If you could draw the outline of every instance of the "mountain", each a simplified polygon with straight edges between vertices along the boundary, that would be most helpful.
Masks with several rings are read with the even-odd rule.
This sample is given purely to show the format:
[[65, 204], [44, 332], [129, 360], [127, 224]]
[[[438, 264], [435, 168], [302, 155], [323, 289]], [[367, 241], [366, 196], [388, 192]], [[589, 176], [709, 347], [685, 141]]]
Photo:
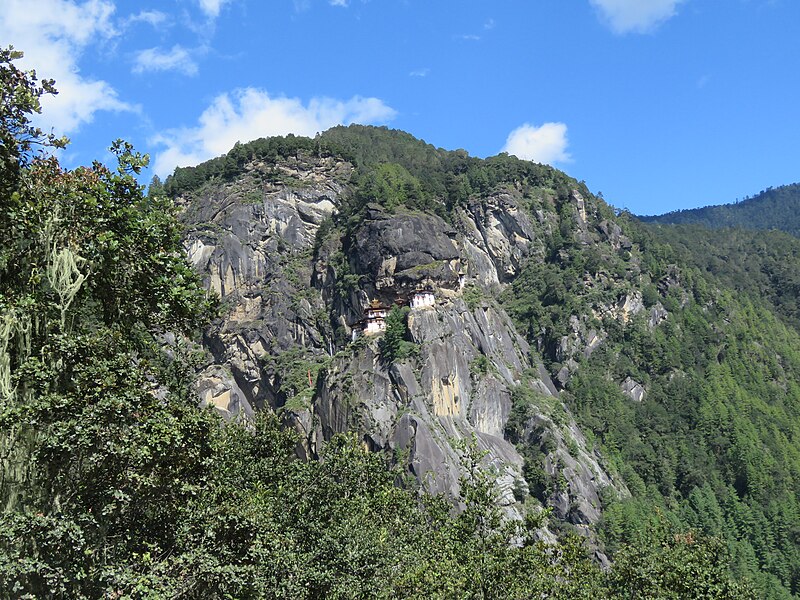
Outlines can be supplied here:
[[[646, 540], [664, 522], [719, 539], [727, 550], [732, 574], [752, 580], [762, 598], [791, 598], [800, 591], [800, 351], [800, 337], [791, 320], [797, 317], [775, 290], [795, 272], [782, 272], [771, 254], [774, 273], [762, 273], [768, 292], [760, 295], [755, 283], [739, 282], [748, 265], [715, 272], [629, 215], [619, 214], [575, 180], [554, 169], [503, 155], [480, 161], [463, 151], [442, 151], [400, 131], [354, 126], [333, 128], [314, 139], [293, 137], [256, 140], [197, 167], [179, 169], [163, 183], [165, 192], [181, 207], [189, 258], [225, 310], [203, 336], [209, 357], [198, 378], [201, 400], [227, 418], [268, 410], [299, 435], [298, 454], [316, 459], [340, 432], [355, 432], [365, 448], [386, 454], [425, 489], [458, 499], [464, 476], [458, 452], [472, 438], [483, 455], [483, 466], [495, 474], [499, 502], [508, 516], [549, 515], [538, 536], [552, 540], [571, 530], [589, 539], [600, 562], [614, 557], [630, 540]], [[363, 324], [372, 305], [388, 312], [383, 333], [367, 334]], [[412, 307], [416, 292], [433, 291], [434, 306]], [[756, 239], [741, 238], [749, 249]]]
[[[539, 224], [522, 206], [525, 192], [485, 183], [486, 189], [496, 189], [484, 201], [470, 203], [468, 192], [452, 206], [438, 202], [451, 170], [483, 166], [465, 155], [436, 151], [403, 133], [364, 128], [329, 131], [316, 144], [338, 144], [336, 153], [309, 146], [310, 140], [265, 140], [234, 150], [249, 153], [236, 177], [212, 179], [189, 191], [181, 188], [182, 171], [165, 184], [183, 206], [190, 260], [229, 307], [226, 317], [206, 333], [206, 344], [215, 359], [200, 378], [200, 394], [226, 416], [270, 407], [301, 434], [303, 456], [317, 456], [334, 434], [355, 430], [368, 448], [406, 454], [407, 468], [429, 492], [458, 495], [460, 473], [457, 441], [475, 438], [488, 463], [498, 470], [501, 501], [510, 513], [521, 517], [528, 492], [524, 459], [504, 436], [518, 393], [537, 405], [537, 421], [520, 423], [531, 443], [547, 447], [537, 468], [565, 484], [545, 495], [560, 519], [579, 525], [594, 525], [600, 520], [600, 489], [609, 488], [622, 497], [628, 495], [582, 438], [561, 402], [549, 373], [492, 294], [514, 277], [529, 254], [544, 254], [543, 232], [556, 226], [547, 217]], [[409, 355], [406, 360], [393, 360], [379, 338], [362, 334], [365, 311], [373, 300], [386, 307], [398, 306], [401, 344], [392, 353]], [[415, 291], [428, 287], [435, 293], [436, 306], [424, 309], [408, 309]], [[546, 168], [509, 161], [539, 180], [564, 177]], [[276, 158], [260, 144], [295, 143]], [[401, 163], [380, 162], [380, 158], [399, 159], [429, 176], [417, 178]], [[366, 160], [356, 156], [365, 149], [371, 151]], [[489, 170], [482, 177], [504, 177]]]
[[648, 224], [648, 230], [660, 243], [669, 245], [681, 263], [694, 265], [722, 286], [747, 296], [755, 303], [765, 303], [785, 322], [796, 329], [800, 328], [800, 239], [776, 229], [771, 231], [726, 228], [710, 229], [702, 225], [680, 225]]
[[644, 222], [668, 224], [699, 224], [711, 228], [716, 228], [775, 229], [786, 232], [796, 237], [800, 237], [800, 184], [796, 183], [775, 188], [769, 188], [754, 196], [737, 203], [676, 211], [656, 216], [643, 216], [637, 217]]
[[797, 333], [752, 299], [740, 299], [723, 281], [680, 258], [638, 223], [617, 215], [581, 184], [554, 169], [502, 156], [483, 161], [434, 148], [400, 132], [364, 127], [336, 128], [315, 139], [274, 138], [236, 146], [229, 154], [144, 188], [134, 179], [148, 160], [120, 139], [111, 146], [119, 164], [65, 169], [42, 149], [63, 147], [66, 141], [41, 132], [30, 120], [54, 85], [14, 66], [22, 53], [0, 49], [0, 434], [0, 598], [470, 598], [791, 597], [797, 586]]

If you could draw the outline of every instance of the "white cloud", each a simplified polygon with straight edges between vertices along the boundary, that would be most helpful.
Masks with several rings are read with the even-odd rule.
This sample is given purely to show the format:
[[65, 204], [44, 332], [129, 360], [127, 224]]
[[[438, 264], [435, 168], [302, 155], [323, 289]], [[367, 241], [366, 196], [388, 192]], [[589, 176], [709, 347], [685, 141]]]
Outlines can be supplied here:
[[231, 0], [197, 0], [200, 8], [206, 16], [212, 19], [218, 17], [219, 14], [223, 6]]
[[409, 76], [414, 77], [421, 77], [419, 78], [427, 77], [430, 73], [430, 69], [428, 68], [420, 68], [409, 72]]
[[156, 155], [154, 170], [159, 176], [166, 176], [177, 166], [191, 166], [229, 151], [237, 141], [245, 142], [256, 138], [293, 133], [299, 135], [312, 136], [337, 124], [363, 123], [368, 124], [386, 123], [396, 115], [396, 111], [379, 99], [356, 96], [348, 100], [340, 100], [329, 98], [312, 98], [306, 106], [297, 98], [273, 97], [263, 90], [247, 88], [218, 96], [201, 115], [197, 126], [168, 131], [152, 140], [155, 144], [166, 147]]
[[181, 72], [187, 75], [193, 75], [197, 73], [198, 67], [188, 51], [179, 45], [175, 45], [169, 50], [164, 50], [160, 48], [152, 48], [139, 51], [136, 55], [133, 70], [134, 73], [142, 73], [150, 71], [176, 71]]
[[566, 151], [568, 146], [567, 133], [567, 127], [564, 123], [554, 122], [549, 122], [537, 127], [526, 123], [512, 131], [507, 138], [503, 151], [523, 159], [548, 164], [571, 162], [571, 157]]
[[157, 28], [168, 21], [168, 16], [163, 12], [156, 10], [149, 10], [145, 11], [142, 11], [134, 15], [132, 15], [126, 19], [126, 24], [141, 22], [146, 23], [155, 28]]
[[117, 93], [109, 83], [82, 76], [77, 64], [84, 51], [90, 44], [111, 39], [118, 34], [110, 19], [116, 7], [107, 0], [87, 0], [83, 2], [68, 0], [38, 0], [33, 8], [29, 0], [3, 0], [0, 4], [0, 39], [26, 54], [20, 64], [25, 68], [35, 68], [39, 77], [55, 79], [59, 95], [42, 98], [43, 116], [37, 122], [46, 129], [53, 128], [57, 134], [68, 134], [76, 130], [81, 124], [90, 122], [97, 111], [106, 110], [118, 111], [134, 109], [119, 99]]
[[677, 6], [686, 0], [589, 0], [599, 13], [603, 21], [617, 34], [622, 34], [630, 32], [645, 33], [652, 31], [661, 24], [675, 15]]
[[310, 0], [293, 0], [293, 4], [295, 12], [302, 13], [307, 11], [311, 8]]
[[329, 0], [330, 5], [335, 6], [344, 7], [348, 7], [349, 5], [349, 0]]

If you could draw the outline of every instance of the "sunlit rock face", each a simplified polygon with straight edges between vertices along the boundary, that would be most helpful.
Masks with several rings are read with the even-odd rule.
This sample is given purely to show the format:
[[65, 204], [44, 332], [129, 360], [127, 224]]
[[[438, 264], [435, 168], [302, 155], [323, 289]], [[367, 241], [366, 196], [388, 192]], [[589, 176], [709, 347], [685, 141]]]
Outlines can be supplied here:
[[[354, 167], [341, 159], [308, 157], [266, 167], [257, 163], [246, 165], [240, 178], [210, 183], [180, 199], [187, 231], [187, 257], [202, 275], [207, 288], [221, 297], [222, 315], [205, 334], [204, 343], [212, 362], [198, 377], [200, 401], [228, 418], [274, 409], [299, 435], [298, 454], [310, 458], [319, 456], [333, 435], [354, 431], [367, 447], [401, 461], [427, 491], [457, 496], [464, 448], [473, 442], [484, 455], [483, 463], [497, 478], [498, 501], [511, 515], [523, 515], [523, 505], [553, 508], [557, 517], [589, 530], [601, 517], [600, 490], [609, 486], [622, 496], [628, 493], [623, 483], [609, 474], [559, 398], [559, 387], [570, 377], [570, 366], [602, 344], [605, 332], [589, 326], [590, 315], [576, 315], [571, 331], [556, 350], [565, 364], [562, 382], [553, 382], [537, 350], [530, 347], [498, 301], [498, 294], [518, 276], [525, 261], [544, 258], [547, 238], [557, 226], [557, 218], [546, 205], [534, 210], [513, 185], [454, 208], [447, 222], [439, 216], [405, 208], [389, 210], [376, 203], [366, 206], [359, 219], [344, 225], [330, 219], [354, 191], [349, 179]], [[389, 363], [381, 353], [384, 330], [365, 336], [367, 309], [372, 305], [408, 307], [406, 340], [416, 349], [410, 358]], [[532, 494], [519, 449], [507, 439], [514, 397], [522, 392], [534, 403], [517, 427], [518, 440], [537, 452], [547, 476], [560, 484], [545, 493]], [[577, 190], [569, 205], [587, 243], [599, 236], [615, 245], [627, 243], [610, 223], [601, 226]], [[644, 309], [635, 293], [603, 308], [623, 319]], [[276, 168], [285, 175], [283, 183], [274, 183]]]

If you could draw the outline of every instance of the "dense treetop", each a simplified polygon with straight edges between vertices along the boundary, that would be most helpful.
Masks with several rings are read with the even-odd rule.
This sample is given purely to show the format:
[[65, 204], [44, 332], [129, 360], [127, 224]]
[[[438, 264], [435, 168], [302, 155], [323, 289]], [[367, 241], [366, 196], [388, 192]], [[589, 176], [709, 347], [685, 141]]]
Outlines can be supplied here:
[[663, 215], [638, 217], [643, 221], [655, 223], [674, 224], [699, 224], [711, 228], [728, 228], [739, 227], [747, 229], [778, 229], [800, 238], [800, 184], [796, 183], [765, 190], [754, 196], [736, 203], [670, 212]]

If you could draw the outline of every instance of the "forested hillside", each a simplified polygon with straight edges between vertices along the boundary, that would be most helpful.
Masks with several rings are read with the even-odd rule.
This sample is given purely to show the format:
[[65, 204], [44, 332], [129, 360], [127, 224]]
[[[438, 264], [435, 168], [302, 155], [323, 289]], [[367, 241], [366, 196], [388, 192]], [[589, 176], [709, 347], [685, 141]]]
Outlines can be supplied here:
[[754, 196], [733, 204], [720, 205], [676, 211], [661, 215], [638, 217], [645, 222], [671, 224], [697, 224], [712, 228], [739, 228], [764, 230], [775, 229], [786, 232], [796, 237], [800, 237], [800, 184], [795, 183], [765, 190]]
[[[611, 546], [653, 526], [654, 505], [670, 518], [726, 540], [734, 558], [734, 570], [754, 577], [765, 597], [782, 597], [788, 594], [780, 582], [795, 593], [797, 584], [797, 532], [798, 420], [798, 333], [772, 312], [769, 297], [761, 299], [751, 284], [734, 279], [735, 287], [723, 287], [730, 268], [716, 277], [706, 275], [690, 261], [678, 262], [678, 253], [634, 226], [631, 230], [655, 288], [644, 286], [642, 299], [646, 307], [661, 302], [671, 315], [657, 327], [646, 312], [623, 328], [609, 331], [609, 337], [581, 365], [566, 386], [566, 401], [603, 450], [618, 465], [634, 498], [614, 503], [606, 510], [603, 532]], [[519, 278], [513, 285], [512, 311], [538, 328], [565, 321], [564, 304], [530, 301], [529, 286], [540, 287], [539, 298], [551, 299], [561, 285], [578, 292], [571, 302], [585, 301], [579, 271], [560, 265], [531, 265], [530, 279]], [[640, 385], [642, 396], [632, 403], [630, 392]], [[756, 562], [771, 575], [753, 573]], [[794, 311], [778, 305], [790, 318]]]
[[[721, 539], [732, 555], [731, 571], [754, 581], [763, 597], [790, 597], [798, 591], [798, 453], [800, 338], [792, 325], [796, 318], [794, 293], [787, 283], [797, 276], [792, 264], [779, 258], [794, 248], [794, 240], [775, 234], [763, 239], [745, 234], [703, 238], [695, 229], [687, 236], [658, 235], [612, 210], [580, 184], [553, 169], [503, 156], [478, 161], [465, 153], [440, 151], [403, 133], [373, 128], [335, 128], [314, 140], [270, 139], [239, 146], [232, 154], [194, 169], [180, 170], [165, 185], [175, 195], [234, 176], [233, 157], [241, 168], [250, 162], [311, 153], [342, 156], [355, 165], [352, 196], [346, 198], [324, 235], [348, 239], [376, 204], [393, 215], [408, 210], [432, 212], [458, 230], [463, 226], [463, 211], [474, 213], [491, 196], [509, 192], [541, 227], [540, 250], [533, 243], [497, 285], [468, 287], [472, 304], [492, 306], [491, 291], [499, 292], [499, 306], [509, 311], [561, 390], [560, 396], [592, 445], [627, 484], [633, 498], [605, 494], [600, 534], [611, 552], [633, 539], [644, 540], [661, 520]], [[512, 391], [513, 408], [505, 433], [525, 459], [524, 471], [531, 497], [553, 507], [561, 488], [572, 498], [574, 482], [559, 483], [559, 469], [553, 472], [547, 437], [533, 435], [543, 402], [522, 387]], [[475, 366], [490, 375], [494, 367], [490, 359], [487, 367]], [[689, 245], [715, 247], [711, 253]]]
[[800, 240], [789, 234], [778, 231], [759, 231], [740, 228], [734, 229], [726, 228], [710, 229], [702, 225], [672, 225], [650, 224], [646, 231], [661, 243], [668, 245], [674, 253], [678, 262], [693, 265], [712, 276], [722, 286], [729, 288], [747, 296], [757, 303], [767, 302], [774, 312], [795, 329], [800, 329]]
[[[42, 95], [54, 89], [14, 67], [15, 52], [1, 51], [0, 76], [0, 598], [397, 598], [793, 598], [800, 592], [800, 340], [790, 299], [777, 289], [794, 274], [779, 267], [773, 246], [748, 251], [751, 241], [740, 237], [743, 256], [756, 256], [763, 279], [741, 282], [753, 261], [720, 269], [678, 236], [668, 240], [613, 209], [561, 171], [503, 155], [482, 160], [432, 147], [405, 133], [370, 127], [337, 127], [315, 138], [271, 138], [238, 145], [227, 155], [153, 183], [146, 195], [134, 177], [147, 162], [123, 141], [112, 146], [120, 164], [67, 170], [36, 148], [62, 144], [31, 125]], [[382, 333], [366, 336], [362, 319], [374, 300], [391, 310]], [[422, 289], [436, 293], [435, 305], [416, 309], [409, 300]]]

